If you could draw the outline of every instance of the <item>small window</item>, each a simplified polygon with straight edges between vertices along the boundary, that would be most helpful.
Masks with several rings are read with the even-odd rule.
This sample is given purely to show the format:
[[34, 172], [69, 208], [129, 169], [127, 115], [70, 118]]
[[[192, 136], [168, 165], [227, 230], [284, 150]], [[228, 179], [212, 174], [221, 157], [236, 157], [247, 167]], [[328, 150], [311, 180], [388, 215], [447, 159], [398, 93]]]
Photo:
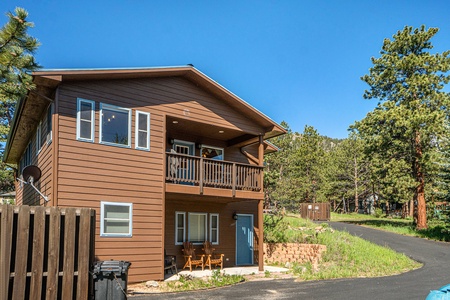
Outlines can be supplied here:
[[100, 143], [108, 144], [112, 145], [130, 147], [131, 145], [131, 109], [122, 108], [102, 103], [100, 111]]
[[209, 146], [206, 146], [202, 145], [201, 151], [201, 155], [203, 158], [207, 158], [215, 160], [224, 160], [224, 151], [222, 148], [218, 148]]
[[132, 203], [101, 202], [101, 217], [100, 224], [101, 229], [100, 236], [109, 237], [132, 237]]
[[30, 142], [25, 150], [19, 163], [19, 169], [20, 175], [26, 166], [31, 165], [32, 147], [32, 143]]
[[219, 244], [219, 215], [217, 214], [210, 214], [210, 242], [215, 245]]
[[151, 149], [150, 148], [150, 135], [149, 137], [150, 129], [150, 114], [145, 112], [136, 111], [136, 118], [135, 122], [136, 122], [135, 126], [136, 132], [135, 137], [136, 149], [147, 150]]
[[[51, 143], [52, 139], [52, 122], [53, 108], [53, 104], [50, 104], [47, 110], [46, 121], [47, 125], [46, 138], [45, 140], [48, 144]], [[44, 141], [44, 139], [41, 139], [41, 143], [45, 142]]]
[[[90, 100], [78, 99], [77, 104], [77, 139], [84, 141], [94, 142], [95, 115], [95, 102]], [[52, 118], [47, 118], [50, 119], [50, 123]], [[48, 131], [51, 132], [51, 130]]]
[[41, 141], [41, 136], [42, 124], [41, 121], [37, 127], [36, 132], [36, 156], [38, 155], [41, 150], [42, 146]]
[[194, 244], [201, 244], [207, 240], [207, 214], [205, 213], [189, 213], [189, 234], [188, 240]]
[[175, 244], [178, 245], [182, 245], [185, 240], [185, 212], [176, 212], [175, 215]]

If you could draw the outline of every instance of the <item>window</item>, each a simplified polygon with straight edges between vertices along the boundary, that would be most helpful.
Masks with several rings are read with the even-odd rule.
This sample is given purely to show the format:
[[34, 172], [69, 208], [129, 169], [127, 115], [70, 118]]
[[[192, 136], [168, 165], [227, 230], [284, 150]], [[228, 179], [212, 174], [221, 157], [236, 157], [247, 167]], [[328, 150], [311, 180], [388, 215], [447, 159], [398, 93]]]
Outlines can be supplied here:
[[100, 236], [109, 237], [132, 237], [132, 203], [101, 202]]
[[217, 245], [219, 242], [219, 215], [217, 214], [210, 214], [210, 242], [215, 245]]
[[[47, 110], [46, 120], [47, 124], [46, 141], [48, 143], [50, 143], [52, 140], [52, 122], [53, 108], [53, 104], [50, 104]], [[41, 143], [43, 143], [44, 139], [41, 139]], [[42, 145], [41, 146], [42, 148]]]
[[37, 127], [36, 132], [36, 156], [38, 155], [42, 147], [41, 142], [41, 136], [42, 124], [41, 121]]
[[175, 215], [175, 244], [178, 245], [182, 245], [185, 240], [185, 213], [183, 212], [176, 212]]
[[[90, 100], [80, 99], [80, 97], [77, 101], [77, 139], [84, 141], [94, 142], [95, 115], [95, 102]], [[51, 117], [48, 117], [46, 122], [50, 122], [49, 132], [51, 133]]]
[[207, 158], [215, 160], [224, 160], [224, 150], [221, 148], [219, 148], [207, 146], [202, 145], [201, 151], [201, 155], [203, 158]]
[[32, 143], [30, 142], [27, 147], [24, 153], [23, 154], [21, 161], [19, 163], [19, 173], [22, 174], [23, 169], [27, 166], [31, 164], [31, 161]]
[[136, 149], [149, 150], [150, 148], [150, 140], [149, 136], [150, 128], [150, 114], [145, 112], [136, 111], [136, 118], [135, 122], [136, 122], [135, 126], [136, 130], [135, 137]]
[[110, 105], [101, 103], [100, 111], [100, 143], [108, 144], [112, 145], [130, 147], [131, 145], [131, 110]]
[[207, 214], [205, 213], [189, 213], [189, 217], [188, 240], [193, 243], [196, 244], [200, 244], [207, 240]]

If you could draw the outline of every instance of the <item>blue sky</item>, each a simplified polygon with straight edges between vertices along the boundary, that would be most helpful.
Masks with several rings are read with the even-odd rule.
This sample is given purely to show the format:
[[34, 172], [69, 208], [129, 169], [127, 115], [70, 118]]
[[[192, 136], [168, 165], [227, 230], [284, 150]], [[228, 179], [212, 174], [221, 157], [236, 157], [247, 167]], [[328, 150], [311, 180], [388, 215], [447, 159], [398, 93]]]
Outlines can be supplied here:
[[36, 24], [30, 33], [42, 43], [36, 55], [37, 60], [45, 69], [66, 68], [101, 68], [171, 66], [191, 64], [264, 113], [277, 122], [286, 121], [294, 131], [302, 132], [305, 125], [314, 126], [320, 134], [336, 138], [346, 138], [349, 124], [363, 118], [376, 104], [376, 100], [363, 100], [362, 95], [367, 85], [359, 79], [371, 66], [370, 57], [378, 57], [384, 38], [389, 38], [406, 25], [417, 27], [423, 25], [441, 28], [432, 41], [436, 51], [450, 50], [450, 1], [383, 0], [379, 1], [358, 0], [324, 1], [149, 1], [80, 0], [73, 1], [53, 0], [22, 1], [2, 0], [0, 4], [0, 24], [6, 23], [5, 12], [14, 10], [17, 5], [29, 11], [29, 20]]

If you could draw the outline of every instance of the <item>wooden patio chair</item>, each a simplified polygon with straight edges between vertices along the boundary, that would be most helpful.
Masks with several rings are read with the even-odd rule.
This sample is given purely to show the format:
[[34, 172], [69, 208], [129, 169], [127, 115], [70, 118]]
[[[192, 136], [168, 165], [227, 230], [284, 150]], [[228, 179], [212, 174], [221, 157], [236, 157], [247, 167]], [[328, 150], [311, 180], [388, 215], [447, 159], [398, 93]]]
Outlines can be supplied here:
[[195, 250], [192, 243], [190, 242], [184, 242], [183, 245], [184, 249], [182, 249], [182, 250], [184, 254], [185, 264], [182, 269], [189, 267], [191, 273], [192, 271], [192, 266], [196, 267], [201, 266], [203, 272], [204, 268], [204, 259], [205, 255], [197, 255], [195, 254]]
[[221, 271], [223, 267], [223, 260], [224, 254], [214, 254], [215, 248], [213, 248], [211, 242], [207, 241], [206, 240], [203, 244], [204, 248], [202, 250], [204, 251], [206, 259], [205, 266], [209, 266], [210, 271], [213, 264], [215, 267], [220, 266]]

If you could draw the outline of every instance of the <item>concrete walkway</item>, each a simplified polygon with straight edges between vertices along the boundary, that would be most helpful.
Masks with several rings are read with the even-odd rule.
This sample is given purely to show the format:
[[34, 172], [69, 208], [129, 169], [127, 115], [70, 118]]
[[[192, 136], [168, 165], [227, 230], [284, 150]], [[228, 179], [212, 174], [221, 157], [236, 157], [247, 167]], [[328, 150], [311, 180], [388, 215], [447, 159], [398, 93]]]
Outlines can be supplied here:
[[[221, 273], [229, 275], [249, 275], [262, 273], [266, 272], [275, 273], [284, 273], [289, 271], [289, 269], [280, 267], [268, 266], [264, 266], [264, 271], [260, 272], [258, 269], [258, 266], [246, 266], [244, 267], [235, 267], [223, 268]], [[165, 281], [172, 281], [179, 280], [180, 275], [184, 275], [188, 276], [189, 275], [193, 277], [199, 278], [206, 277], [211, 277], [214, 270], [205, 269], [205, 270], [196, 269], [191, 272], [186, 270], [180, 271], [176, 274], [166, 274]]]
[[265, 281], [253, 281], [233, 286], [210, 290], [154, 295], [147, 297], [137, 297], [132, 299], [213, 299], [217, 300], [228, 299], [319, 299], [377, 300], [392, 299], [398, 300], [425, 299], [430, 291], [450, 283], [450, 244], [446, 243], [430, 241], [418, 238], [404, 236], [350, 224], [338, 223], [329, 223], [334, 229], [345, 230], [352, 234], [380, 245], [389, 247], [425, 264], [422, 268], [403, 274], [389, 277], [345, 279], [303, 282], [297, 282], [292, 279]]

